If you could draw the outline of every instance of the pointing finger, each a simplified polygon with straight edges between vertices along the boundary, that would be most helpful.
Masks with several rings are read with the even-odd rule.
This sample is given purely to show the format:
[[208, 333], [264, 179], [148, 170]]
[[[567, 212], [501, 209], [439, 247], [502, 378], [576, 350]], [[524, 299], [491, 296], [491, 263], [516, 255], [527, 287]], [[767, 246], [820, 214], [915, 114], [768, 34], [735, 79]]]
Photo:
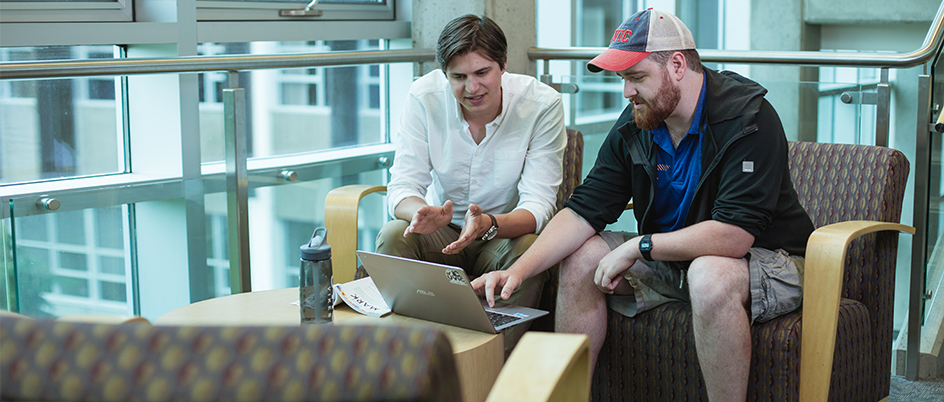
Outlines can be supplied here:
[[496, 283], [494, 283], [493, 276], [489, 274], [485, 274], [485, 292], [486, 300], [488, 303], [489, 307], [494, 307], [494, 290], [496, 286]]

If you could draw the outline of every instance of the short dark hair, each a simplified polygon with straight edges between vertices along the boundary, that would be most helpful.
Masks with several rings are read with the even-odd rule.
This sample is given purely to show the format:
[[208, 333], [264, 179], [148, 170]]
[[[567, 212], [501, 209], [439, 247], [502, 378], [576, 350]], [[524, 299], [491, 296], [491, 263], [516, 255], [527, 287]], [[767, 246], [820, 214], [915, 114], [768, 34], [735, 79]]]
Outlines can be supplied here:
[[487, 17], [468, 14], [450, 21], [443, 29], [438, 39], [436, 55], [437, 61], [444, 71], [453, 57], [477, 51], [483, 56], [498, 63], [503, 70], [507, 57], [507, 43], [506, 38], [502, 30], [494, 21]]
[[701, 72], [702, 68], [702, 64], [697, 50], [693, 49], [689, 49], [685, 50], [661, 51], [652, 52], [649, 55], [650, 60], [663, 66], [676, 51], [682, 53], [686, 60], [686, 66], [689, 70]]

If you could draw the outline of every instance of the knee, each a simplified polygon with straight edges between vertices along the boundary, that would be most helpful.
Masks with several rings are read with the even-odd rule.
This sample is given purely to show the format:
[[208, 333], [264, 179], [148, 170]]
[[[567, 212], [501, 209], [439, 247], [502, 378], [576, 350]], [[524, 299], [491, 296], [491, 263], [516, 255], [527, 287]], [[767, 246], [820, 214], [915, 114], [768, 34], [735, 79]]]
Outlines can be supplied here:
[[376, 241], [376, 249], [378, 253], [392, 255], [399, 255], [399, 250], [406, 245], [407, 239], [402, 235], [410, 223], [400, 219], [395, 219], [384, 224], [378, 234]]
[[735, 259], [724, 257], [707, 256], [695, 259], [691, 264], [687, 272], [687, 280], [689, 284], [689, 291], [692, 302], [693, 312], [697, 314], [711, 314], [725, 309], [736, 308], [743, 308], [749, 296], [749, 280], [747, 262], [743, 259]]
[[[560, 280], [562, 284], [566, 284], [584, 280], [588, 276], [592, 276], [601, 259], [609, 252], [609, 247], [598, 237], [593, 237], [571, 254], [563, 259], [560, 263]], [[599, 243], [593, 240], [600, 239]]]

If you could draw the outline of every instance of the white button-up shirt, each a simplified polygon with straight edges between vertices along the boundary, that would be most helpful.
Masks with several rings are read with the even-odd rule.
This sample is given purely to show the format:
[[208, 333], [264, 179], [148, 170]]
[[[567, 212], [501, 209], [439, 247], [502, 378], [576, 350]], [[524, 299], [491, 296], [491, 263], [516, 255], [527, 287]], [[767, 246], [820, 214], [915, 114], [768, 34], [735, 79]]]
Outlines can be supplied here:
[[502, 111], [494, 120], [486, 125], [486, 135], [479, 145], [475, 143], [461, 112], [461, 106], [452, 94], [447, 77], [441, 70], [434, 70], [413, 83], [401, 116], [394, 163], [390, 170], [391, 178], [388, 184], [388, 201], [391, 214], [403, 199], [413, 196], [424, 198], [429, 205], [441, 206], [446, 200], [452, 200], [454, 208], [452, 223], [462, 226], [469, 203], [480, 205], [484, 213], [501, 214], [517, 209], [527, 210], [533, 215], [538, 233], [556, 211], [556, 196], [562, 180], [562, 158], [566, 143], [563, 109], [560, 96], [555, 90], [529, 76], [504, 72], [502, 76]]

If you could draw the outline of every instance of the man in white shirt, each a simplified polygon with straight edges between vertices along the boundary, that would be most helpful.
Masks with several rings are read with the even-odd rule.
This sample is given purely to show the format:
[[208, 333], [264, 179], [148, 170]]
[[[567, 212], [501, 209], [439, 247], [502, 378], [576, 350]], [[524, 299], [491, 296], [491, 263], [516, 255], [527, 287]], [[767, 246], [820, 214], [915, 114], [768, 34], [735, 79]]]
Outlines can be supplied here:
[[[487, 17], [467, 15], [449, 22], [442, 31], [437, 44], [437, 59], [442, 69], [430, 72], [413, 83], [400, 119], [400, 127], [388, 190], [389, 207], [397, 219], [385, 224], [377, 239], [377, 252], [462, 267], [472, 278], [511, 266], [531, 244], [556, 211], [556, 197], [562, 178], [562, 156], [567, 141], [560, 94], [532, 77], [505, 72], [507, 42], [499, 26]], [[538, 304], [547, 275], [531, 278], [506, 302], [534, 307]], [[506, 332], [506, 355], [527, 328], [523, 323]]]

